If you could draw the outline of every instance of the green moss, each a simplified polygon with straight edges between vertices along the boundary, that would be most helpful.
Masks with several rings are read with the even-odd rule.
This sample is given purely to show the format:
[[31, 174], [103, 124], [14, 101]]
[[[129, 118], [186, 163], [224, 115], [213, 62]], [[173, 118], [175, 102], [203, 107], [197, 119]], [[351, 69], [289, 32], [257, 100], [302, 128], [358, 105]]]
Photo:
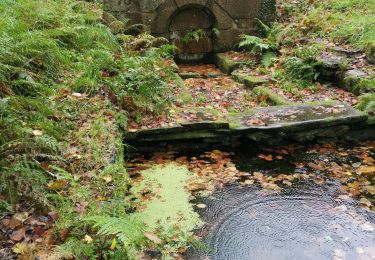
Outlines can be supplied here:
[[243, 63], [244, 62], [237, 62], [233, 61], [226, 56], [225, 53], [218, 53], [220, 54], [216, 54], [214, 58], [215, 59], [215, 63], [221, 71], [229, 75], [235, 70], [240, 67]]
[[271, 103], [277, 106], [286, 105], [293, 105], [294, 103], [290, 101], [287, 100], [281, 96], [275, 93], [270, 89], [269, 88], [260, 86], [253, 89], [253, 93], [256, 95], [263, 96], [268, 96], [269, 101], [271, 101]]
[[110, 29], [113, 34], [117, 34], [122, 33], [125, 29], [125, 24], [123, 22], [119, 21], [115, 21], [113, 22], [109, 25], [109, 27]]
[[239, 82], [244, 84], [247, 87], [251, 89], [255, 88], [255, 87], [263, 85], [268, 83], [268, 81], [260, 77], [249, 75], [239, 72], [233, 72], [232, 74], [232, 78]]

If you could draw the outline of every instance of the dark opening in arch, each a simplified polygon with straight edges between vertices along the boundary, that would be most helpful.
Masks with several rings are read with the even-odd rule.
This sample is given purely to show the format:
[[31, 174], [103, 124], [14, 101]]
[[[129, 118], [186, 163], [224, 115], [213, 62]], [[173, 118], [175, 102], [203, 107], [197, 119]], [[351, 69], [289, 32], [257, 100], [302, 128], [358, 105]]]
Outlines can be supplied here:
[[174, 44], [178, 47], [177, 58], [186, 62], [191, 61], [202, 60], [212, 55], [214, 48], [214, 31], [216, 20], [214, 16], [210, 10], [203, 6], [190, 5], [179, 9], [175, 13], [171, 18], [169, 26], [169, 30], [170, 38]]

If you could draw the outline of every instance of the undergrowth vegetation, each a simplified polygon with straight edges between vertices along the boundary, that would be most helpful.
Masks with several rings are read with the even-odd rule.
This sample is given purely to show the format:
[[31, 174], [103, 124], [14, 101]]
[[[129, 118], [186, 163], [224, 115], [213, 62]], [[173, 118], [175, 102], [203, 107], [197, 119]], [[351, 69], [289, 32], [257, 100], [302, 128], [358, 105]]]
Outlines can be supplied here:
[[[140, 223], [128, 216], [132, 209], [129, 178], [123, 163], [122, 139], [117, 130], [119, 126], [126, 127], [127, 117], [136, 116], [140, 113], [160, 113], [170, 100], [169, 82], [173, 80], [174, 74], [163, 58], [169, 58], [172, 48], [159, 39], [155, 46], [138, 44], [151, 36], [144, 34], [137, 36], [124, 35], [121, 28], [114, 33], [103, 23], [101, 7], [94, 3], [70, 0], [6, 0], [0, 2], [0, 108], [0, 211], [2, 216], [19, 211], [47, 213], [55, 222], [55, 229], [51, 239], [61, 245], [56, 248], [61, 257], [84, 259], [102, 258], [125, 259], [134, 257], [141, 244], [147, 244]], [[26, 254], [27, 249], [23, 247], [21, 252]]]
[[261, 32], [258, 36], [242, 35], [238, 47], [243, 50], [262, 55], [262, 64], [265, 68], [274, 65], [274, 78], [279, 81], [282, 87], [289, 90], [295, 90], [307, 88], [314, 89], [318, 87], [314, 83], [320, 75], [318, 58], [324, 51], [328, 51], [331, 46], [338, 45], [368, 53], [373, 53], [375, 38], [375, 20], [373, 12], [375, 5], [373, 1], [358, 0], [352, 1], [331, 0], [327, 1], [319, 0], [303, 0], [299, 1], [278, 1], [279, 16], [277, 21], [268, 26], [258, 19], [258, 26]]

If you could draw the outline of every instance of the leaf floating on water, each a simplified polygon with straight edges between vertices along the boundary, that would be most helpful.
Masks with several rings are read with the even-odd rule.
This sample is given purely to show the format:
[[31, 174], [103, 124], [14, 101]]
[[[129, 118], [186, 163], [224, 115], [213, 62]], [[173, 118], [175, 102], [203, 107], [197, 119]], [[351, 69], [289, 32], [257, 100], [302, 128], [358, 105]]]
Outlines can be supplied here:
[[257, 158], [265, 159], [263, 160], [269, 161], [273, 161], [273, 156], [270, 154], [267, 155], [261, 154], [257, 156], [259, 157]]
[[201, 209], [203, 209], [207, 208], [207, 205], [203, 204], [197, 204], [196, 206]]

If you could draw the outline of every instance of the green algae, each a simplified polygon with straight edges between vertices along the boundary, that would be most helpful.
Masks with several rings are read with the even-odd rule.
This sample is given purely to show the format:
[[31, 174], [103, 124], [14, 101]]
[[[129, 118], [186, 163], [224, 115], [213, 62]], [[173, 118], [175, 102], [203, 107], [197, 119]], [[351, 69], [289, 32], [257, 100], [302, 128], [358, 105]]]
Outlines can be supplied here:
[[139, 212], [135, 213], [140, 221], [142, 221], [151, 232], [162, 227], [165, 232], [178, 229], [181, 234], [189, 234], [197, 227], [203, 224], [198, 215], [194, 210], [192, 204], [190, 203], [191, 195], [185, 188], [187, 181], [193, 177], [187, 168], [173, 163], [172, 163], [160, 166], [154, 166], [153, 168], [140, 172], [144, 180], [133, 190], [136, 192], [144, 191], [146, 189], [152, 194], [151, 199], [141, 203], [141, 209]]

